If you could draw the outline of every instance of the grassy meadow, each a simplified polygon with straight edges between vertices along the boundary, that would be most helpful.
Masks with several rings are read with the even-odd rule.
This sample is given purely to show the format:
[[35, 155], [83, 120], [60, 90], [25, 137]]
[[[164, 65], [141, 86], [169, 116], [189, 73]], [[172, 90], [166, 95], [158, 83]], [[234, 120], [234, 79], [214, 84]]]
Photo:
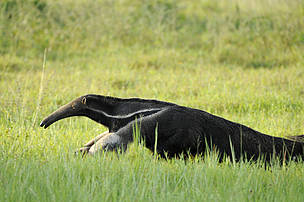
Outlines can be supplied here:
[[0, 0], [0, 201], [192, 201], [304, 201], [304, 161], [281, 166], [275, 163], [264, 168], [263, 163], [242, 162], [234, 163], [227, 160], [222, 163], [216, 162], [216, 156], [211, 153], [204, 158], [198, 157], [189, 160], [177, 159], [166, 160], [158, 158], [140, 144], [133, 144], [125, 154], [106, 153], [84, 159], [74, 155], [74, 151], [90, 139], [107, 129], [84, 117], [66, 119], [56, 123], [45, 130], [39, 127], [40, 120], [60, 106], [79, 96], [90, 93], [108, 95], [126, 98], [130, 97], [153, 98], [201, 109], [233, 121], [241, 123], [264, 133], [279, 137], [304, 134], [304, 0], [233, 0], [229, 1], [195, 0], [188, 1], [174, 0], [89, 0]]

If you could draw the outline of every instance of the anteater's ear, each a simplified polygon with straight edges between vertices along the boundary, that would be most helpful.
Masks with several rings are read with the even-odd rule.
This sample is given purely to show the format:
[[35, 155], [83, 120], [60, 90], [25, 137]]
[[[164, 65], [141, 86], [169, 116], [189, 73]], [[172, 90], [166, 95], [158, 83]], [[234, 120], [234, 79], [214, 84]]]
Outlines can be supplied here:
[[81, 101], [85, 106], [86, 104], [86, 97], [84, 96]]
[[110, 113], [112, 112], [114, 107], [117, 105], [117, 100], [116, 102], [115, 98], [107, 97], [99, 95], [91, 94], [90, 94], [83, 96], [83, 97], [81, 101], [82, 104], [86, 105], [87, 108], [104, 112], [108, 114], [112, 114]]

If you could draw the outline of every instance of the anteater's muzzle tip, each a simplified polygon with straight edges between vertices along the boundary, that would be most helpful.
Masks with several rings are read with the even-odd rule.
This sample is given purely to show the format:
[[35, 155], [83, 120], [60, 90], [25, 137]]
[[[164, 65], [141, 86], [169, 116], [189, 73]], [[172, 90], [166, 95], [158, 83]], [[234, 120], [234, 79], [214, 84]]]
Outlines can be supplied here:
[[43, 127], [44, 126], [44, 122], [42, 121], [41, 120], [40, 127]]
[[40, 127], [43, 127], [45, 129], [49, 126], [44, 119], [40, 124]]

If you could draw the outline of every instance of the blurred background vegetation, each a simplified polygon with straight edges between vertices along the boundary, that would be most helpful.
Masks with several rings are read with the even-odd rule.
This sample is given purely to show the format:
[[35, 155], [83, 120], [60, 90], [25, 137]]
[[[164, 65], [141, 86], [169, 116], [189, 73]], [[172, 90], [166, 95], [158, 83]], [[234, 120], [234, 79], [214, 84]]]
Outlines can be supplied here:
[[[300, 0], [266, 0], [246, 1], [238, 0], [228, 1], [194, 0], [190, 1], [174, 0], [102, 0], [90, 1], [80, 0], [76, 1], [70, 0], [2, 0], [0, 4], [1, 13], [0, 20], [0, 53], [2, 58], [7, 55], [31, 59], [43, 54], [45, 48], [49, 49], [48, 60], [61, 60], [72, 57], [100, 56], [107, 50], [119, 50], [127, 48], [141, 49], [143, 52], [156, 50], [168, 52], [175, 50], [185, 56], [184, 60], [202, 60], [206, 63], [213, 63], [236, 65], [257, 68], [262, 67], [266, 68], [283, 67], [298, 64], [303, 64], [304, 34], [304, 2]], [[152, 59], [145, 64], [132, 64], [136, 66], [144, 65], [153, 66], [160, 65]], [[11, 67], [7, 64], [8, 68], [18, 68], [16, 64]]]

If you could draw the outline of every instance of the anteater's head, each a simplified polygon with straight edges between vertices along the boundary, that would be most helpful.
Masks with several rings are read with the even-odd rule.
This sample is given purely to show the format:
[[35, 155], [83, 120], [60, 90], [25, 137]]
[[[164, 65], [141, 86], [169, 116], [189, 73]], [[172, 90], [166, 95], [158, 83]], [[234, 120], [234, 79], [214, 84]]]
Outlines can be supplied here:
[[87, 96], [82, 96], [61, 107], [59, 109], [52, 113], [43, 120], [40, 124], [40, 126], [46, 128], [52, 124], [53, 123], [61, 119], [74, 116], [83, 116], [86, 114], [87, 104]]

